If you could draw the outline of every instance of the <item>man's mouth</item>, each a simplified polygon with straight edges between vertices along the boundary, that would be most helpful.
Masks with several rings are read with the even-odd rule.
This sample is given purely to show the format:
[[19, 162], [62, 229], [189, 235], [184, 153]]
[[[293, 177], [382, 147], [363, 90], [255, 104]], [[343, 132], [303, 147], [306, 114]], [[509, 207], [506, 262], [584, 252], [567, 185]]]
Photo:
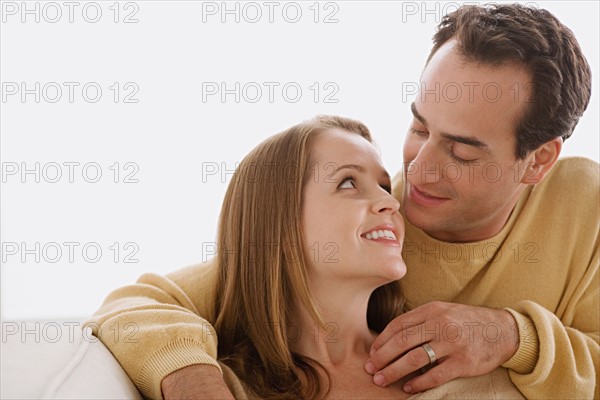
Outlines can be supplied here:
[[436, 196], [432, 194], [419, 189], [415, 185], [410, 185], [410, 197], [414, 202], [423, 206], [431, 207], [439, 205], [449, 200], [449, 198], [441, 197]]

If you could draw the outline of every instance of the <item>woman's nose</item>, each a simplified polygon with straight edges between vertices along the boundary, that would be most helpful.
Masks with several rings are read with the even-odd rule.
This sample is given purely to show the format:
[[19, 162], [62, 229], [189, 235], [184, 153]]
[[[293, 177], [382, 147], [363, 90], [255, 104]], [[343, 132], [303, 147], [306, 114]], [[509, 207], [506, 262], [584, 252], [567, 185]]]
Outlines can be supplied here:
[[399, 211], [400, 205], [399, 201], [393, 196], [388, 192], [381, 188], [381, 193], [373, 204], [373, 209], [372, 207], [373, 212], [377, 214], [382, 213], [394, 213]]

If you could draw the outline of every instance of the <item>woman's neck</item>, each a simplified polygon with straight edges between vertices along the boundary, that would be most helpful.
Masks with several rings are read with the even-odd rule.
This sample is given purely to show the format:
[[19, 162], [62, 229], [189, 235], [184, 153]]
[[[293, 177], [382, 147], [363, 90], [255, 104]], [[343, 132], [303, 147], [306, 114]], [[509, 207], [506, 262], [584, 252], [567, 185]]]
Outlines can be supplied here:
[[344, 364], [350, 365], [349, 361], [359, 359], [366, 362], [371, 344], [375, 338], [375, 333], [369, 330], [366, 317], [369, 298], [373, 290], [365, 287], [353, 288], [346, 284], [339, 285], [330, 282], [324, 285], [311, 284], [311, 290], [325, 323], [325, 327], [320, 327], [300, 303], [293, 314], [294, 327], [293, 332], [289, 334], [291, 349], [298, 354], [314, 359], [326, 367], [333, 367]]

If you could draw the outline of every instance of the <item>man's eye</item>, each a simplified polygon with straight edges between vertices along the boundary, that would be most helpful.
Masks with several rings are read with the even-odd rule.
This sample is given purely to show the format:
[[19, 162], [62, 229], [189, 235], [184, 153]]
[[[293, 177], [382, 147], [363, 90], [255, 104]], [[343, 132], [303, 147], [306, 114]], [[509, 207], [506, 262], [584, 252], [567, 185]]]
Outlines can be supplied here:
[[454, 153], [454, 146], [452, 145], [449, 152], [452, 159], [453, 159], [462, 165], [468, 165], [477, 161], [477, 159], [474, 159], [470, 160], [462, 158], [458, 156]]
[[476, 159], [474, 160], [466, 160], [461, 158], [457, 156], [453, 153], [451, 153], [451, 157], [460, 164], [463, 165], [468, 165], [477, 161]]
[[344, 189], [355, 188], [356, 186], [355, 181], [353, 177], [345, 177], [338, 186], [338, 189]]

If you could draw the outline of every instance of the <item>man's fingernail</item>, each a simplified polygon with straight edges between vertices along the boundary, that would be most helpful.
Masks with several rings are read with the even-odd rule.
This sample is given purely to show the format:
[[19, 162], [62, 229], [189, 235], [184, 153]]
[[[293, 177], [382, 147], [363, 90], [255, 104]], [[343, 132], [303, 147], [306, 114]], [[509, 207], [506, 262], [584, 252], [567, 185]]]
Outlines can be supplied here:
[[412, 388], [410, 384], [405, 384], [403, 388], [404, 392], [408, 393], [412, 393]]
[[367, 362], [365, 366], [365, 370], [371, 375], [375, 373], [375, 367], [371, 362]]
[[383, 386], [385, 379], [383, 375], [381, 374], [376, 374], [373, 379], [373, 380], [376, 385]]

